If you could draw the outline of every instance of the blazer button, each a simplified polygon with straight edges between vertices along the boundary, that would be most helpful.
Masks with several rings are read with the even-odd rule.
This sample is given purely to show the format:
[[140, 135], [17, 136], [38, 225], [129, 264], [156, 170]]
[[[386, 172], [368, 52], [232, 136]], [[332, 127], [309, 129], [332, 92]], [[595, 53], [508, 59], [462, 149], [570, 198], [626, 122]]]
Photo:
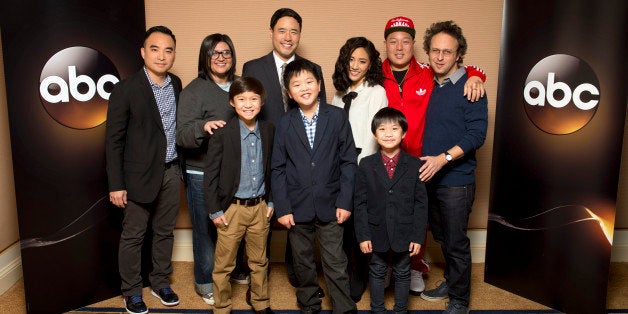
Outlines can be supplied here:
[[393, 194], [393, 190], [389, 190], [388, 192], [389, 194]]
[[315, 167], [316, 166], [314, 161], [313, 163], [312, 161], [311, 166], [311, 167]]

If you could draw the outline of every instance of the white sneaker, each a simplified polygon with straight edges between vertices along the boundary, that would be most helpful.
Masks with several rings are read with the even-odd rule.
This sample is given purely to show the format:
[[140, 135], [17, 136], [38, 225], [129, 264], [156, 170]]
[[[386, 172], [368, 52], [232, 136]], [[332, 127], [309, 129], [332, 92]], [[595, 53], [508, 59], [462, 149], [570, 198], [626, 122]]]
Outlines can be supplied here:
[[421, 293], [425, 288], [424, 280], [423, 279], [422, 272], [414, 270], [411, 269], [411, 273], [410, 290], [410, 294], [417, 296], [421, 294]]
[[204, 302], [208, 304], [209, 305], [213, 305], [215, 304], [215, 300], [213, 294], [213, 293], [202, 294], [201, 296]]

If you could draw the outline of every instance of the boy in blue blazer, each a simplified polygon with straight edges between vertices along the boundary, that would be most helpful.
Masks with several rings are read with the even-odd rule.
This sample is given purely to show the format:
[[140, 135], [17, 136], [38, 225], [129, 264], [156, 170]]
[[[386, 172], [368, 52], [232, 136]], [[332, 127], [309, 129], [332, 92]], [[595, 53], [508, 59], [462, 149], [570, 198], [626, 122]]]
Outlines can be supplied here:
[[350, 125], [346, 114], [342, 109], [326, 104], [323, 99], [319, 100], [322, 79], [314, 64], [306, 59], [292, 61], [285, 67], [283, 81], [288, 95], [299, 105], [281, 117], [277, 125], [271, 163], [271, 184], [276, 213], [279, 222], [289, 230], [289, 240], [293, 253], [295, 271], [299, 285], [297, 289], [297, 299], [303, 313], [318, 313], [321, 309], [321, 301], [317, 296], [318, 285], [314, 251], [316, 239], [319, 243], [324, 274], [335, 313], [356, 312], [356, 305], [349, 295], [349, 281], [346, 271], [347, 259], [342, 247], [343, 223], [351, 216], [357, 157]]
[[364, 254], [372, 254], [369, 269], [370, 295], [372, 312], [386, 312], [384, 301], [385, 280], [390, 255], [392, 262], [393, 276], [395, 284], [395, 302], [393, 310], [395, 313], [406, 312], [410, 285], [410, 257], [418, 254], [423, 243], [426, 230], [428, 213], [427, 206], [427, 192], [424, 184], [419, 178], [419, 169], [422, 163], [418, 158], [412, 156], [399, 148], [408, 128], [407, 120], [401, 111], [387, 106], [376, 113], [371, 124], [371, 129], [380, 147], [380, 151], [361, 160], [356, 180], [354, 215], [356, 237]]

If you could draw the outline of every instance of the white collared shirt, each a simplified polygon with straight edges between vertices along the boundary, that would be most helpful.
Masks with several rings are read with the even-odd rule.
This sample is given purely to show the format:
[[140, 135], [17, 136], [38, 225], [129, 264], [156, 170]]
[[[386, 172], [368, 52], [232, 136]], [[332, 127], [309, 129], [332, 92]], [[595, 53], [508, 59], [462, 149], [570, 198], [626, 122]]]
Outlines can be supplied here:
[[287, 61], [283, 61], [273, 50], [273, 55], [277, 72], [277, 76], [281, 86], [282, 78], [282, 65], [285, 63], [289, 63], [295, 60], [295, 55], [294, 55], [289, 59]]

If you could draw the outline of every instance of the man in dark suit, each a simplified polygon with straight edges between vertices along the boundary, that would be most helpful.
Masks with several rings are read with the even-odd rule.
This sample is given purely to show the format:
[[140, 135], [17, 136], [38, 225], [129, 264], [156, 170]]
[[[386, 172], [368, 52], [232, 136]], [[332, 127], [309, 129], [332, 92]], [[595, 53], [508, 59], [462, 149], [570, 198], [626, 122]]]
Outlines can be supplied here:
[[[272, 41], [273, 50], [265, 56], [246, 62], [243, 67], [243, 76], [252, 76], [263, 83], [266, 93], [266, 100], [259, 116], [260, 119], [268, 121], [276, 125], [280, 117], [290, 109], [297, 107], [296, 103], [285, 94], [281, 76], [286, 65], [295, 60], [304, 59], [295, 53], [299, 44], [302, 26], [302, 18], [297, 12], [289, 8], [279, 8], [272, 16], [270, 20], [270, 33]], [[294, 286], [298, 285], [293, 267], [292, 253], [289, 245], [287, 245], [285, 255], [286, 267], [290, 283]], [[321, 81], [319, 98], [322, 102], [326, 102], [324, 81]], [[315, 64], [319, 76], [324, 77], [320, 66]], [[268, 254], [270, 254], [271, 231], [268, 237]], [[319, 288], [318, 294], [320, 298], [324, 296], [323, 290]]]
[[143, 45], [140, 50], [145, 65], [142, 69], [116, 85], [110, 97], [107, 115], [106, 136], [106, 162], [111, 202], [116, 206], [125, 210], [119, 248], [119, 269], [122, 283], [121, 288], [128, 313], [147, 313], [147, 308], [142, 299], [141, 250], [149, 220], [152, 226], [152, 269], [149, 278], [153, 294], [165, 305], [172, 306], [179, 304], [178, 296], [170, 288], [168, 276], [172, 274], [171, 259], [173, 244], [173, 231], [180, 201], [181, 171], [175, 143], [176, 105], [182, 86], [179, 78], [168, 72], [174, 63], [176, 42], [173, 34], [166, 26], [156, 26], [147, 30]]
[[284, 83], [291, 98], [295, 100], [299, 107], [292, 109], [278, 121], [276, 128], [271, 164], [272, 168], [271, 186], [278, 222], [288, 229], [289, 240], [293, 253], [295, 272], [298, 281], [297, 298], [302, 313], [318, 313], [321, 309], [321, 301], [318, 297], [317, 273], [314, 253], [315, 239], [319, 242], [324, 275], [334, 307], [334, 313], [356, 312], [355, 302], [349, 297], [349, 278], [346, 271], [347, 259], [342, 246], [343, 225], [351, 215], [357, 156], [350, 125], [345, 111], [318, 100], [318, 96], [322, 79], [317, 73], [314, 64], [306, 60], [296, 60], [285, 68]]
[[[276, 125], [280, 117], [289, 109], [296, 107], [296, 103], [284, 94], [281, 79], [283, 71], [282, 66], [295, 60], [304, 59], [295, 53], [299, 44], [302, 26], [302, 19], [298, 13], [291, 9], [287, 8], [280, 8], [272, 16], [270, 22], [270, 33], [272, 41], [273, 49], [270, 53], [257, 59], [251, 60], [244, 64], [242, 75], [254, 77], [262, 82], [267, 94], [265, 103], [260, 114], [260, 119], [268, 121]], [[326, 98], [324, 82], [322, 82], [319, 97], [323, 102], [326, 102]], [[316, 69], [322, 78], [323, 77], [321, 67], [316, 64]]]

